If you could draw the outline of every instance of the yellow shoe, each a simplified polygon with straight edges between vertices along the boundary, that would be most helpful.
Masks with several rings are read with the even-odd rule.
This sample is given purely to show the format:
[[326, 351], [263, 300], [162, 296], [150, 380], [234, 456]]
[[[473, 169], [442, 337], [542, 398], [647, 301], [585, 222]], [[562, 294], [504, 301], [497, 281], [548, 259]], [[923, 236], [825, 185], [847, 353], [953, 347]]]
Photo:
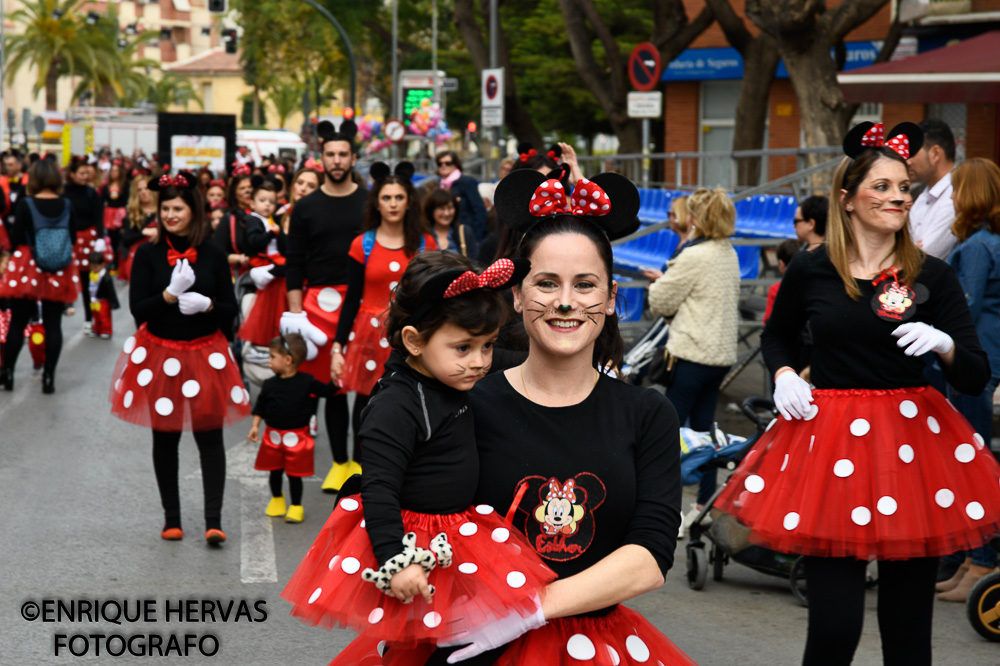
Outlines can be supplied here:
[[349, 476], [358, 475], [362, 475], [362, 467], [357, 461], [352, 459], [348, 464], [349, 470]]
[[277, 517], [285, 515], [286, 511], [286, 505], [283, 493], [280, 497], [272, 497], [266, 509], [266, 515], [273, 517]]
[[288, 510], [287, 514], [285, 516], [285, 522], [290, 523], [301, 523], [304, 518], [304, 510], [302, 505], [291, 505]]
[[347, 478], [351, 475], [349, 471], [350, 467], [349, 463], [338, 463], [334, 462], [322, 485], [322, 492], [333, 493], [338, 492]]

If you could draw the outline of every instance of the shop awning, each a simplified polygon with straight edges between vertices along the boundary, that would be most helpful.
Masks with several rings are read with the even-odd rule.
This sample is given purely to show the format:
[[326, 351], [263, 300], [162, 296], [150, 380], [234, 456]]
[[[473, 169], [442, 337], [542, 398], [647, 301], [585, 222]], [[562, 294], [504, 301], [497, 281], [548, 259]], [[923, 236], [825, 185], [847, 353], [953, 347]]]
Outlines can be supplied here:
[[876, 102], [913, 103], [1000, 103], [1000, 31], [992, 31], [967, 40], [895, 62], [882, 63], [838, 74], [838, 80], [848, 103]]

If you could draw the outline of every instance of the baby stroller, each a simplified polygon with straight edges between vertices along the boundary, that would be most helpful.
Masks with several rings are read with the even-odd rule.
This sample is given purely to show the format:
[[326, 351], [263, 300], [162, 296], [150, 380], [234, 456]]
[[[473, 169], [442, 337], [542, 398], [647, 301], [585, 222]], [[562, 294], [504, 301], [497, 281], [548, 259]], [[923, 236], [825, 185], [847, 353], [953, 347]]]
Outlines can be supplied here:
[[[247, 390], [251, 382], [259, 386], [267, 379], [274, 375], [268, 366], [269, 352], [268, 347], [260, 347], [244, 341], [237, 340], [236, 348], [234, 352], [239, 360]], [[248, 271], [237, 277], [234, 284], [237, 302], [239, 306], [238, 313], [233, 326], [234, 335], [239, 329], [243, 321], [252, 307], [256, 296], [256, 289]]]
[[[970, 592], [966, 604], [967, 617], [976, 632], [988, 640], [995, 642], [1000, 642], [1000, 573], [993, 573], [985, 576], [978, 581]], [[1000, 553], [1000, 536], [992, 540], [990, 545]]]
[[633, 384], [638, 384], [656, 365], [658, 361], [663, 361], [663, 354], [669, 330], [669, 326], [664, 318], [660, 317], [656, 319], [647, 331], [640, 337], [624, 355], [621, 376], [626, 381]]

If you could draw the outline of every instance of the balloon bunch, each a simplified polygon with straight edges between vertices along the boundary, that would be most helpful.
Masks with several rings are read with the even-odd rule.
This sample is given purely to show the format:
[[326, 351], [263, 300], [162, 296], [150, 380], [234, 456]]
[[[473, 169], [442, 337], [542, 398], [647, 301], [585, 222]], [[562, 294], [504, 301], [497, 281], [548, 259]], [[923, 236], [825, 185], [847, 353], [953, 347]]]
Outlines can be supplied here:
[[411, 113], [409, 131], [412, 134], [423, 136], [434, 140], [437, 146], [441, 146], [446, 142], [454, 138], [454, 134], [448, 127], [438, 103], [432, 103], [428, 98], [421, 100], [420, 106]]

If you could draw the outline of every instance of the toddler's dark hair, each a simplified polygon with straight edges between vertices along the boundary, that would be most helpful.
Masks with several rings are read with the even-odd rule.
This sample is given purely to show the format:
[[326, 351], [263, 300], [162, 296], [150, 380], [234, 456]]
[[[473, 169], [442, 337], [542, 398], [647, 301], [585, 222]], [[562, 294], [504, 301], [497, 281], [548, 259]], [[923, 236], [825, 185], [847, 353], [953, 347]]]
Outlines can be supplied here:
[[102, 265], [106, 262], [103, 254], [99, 252], [94, 251], [90, 253], [88, 258], [89, 264], [93, 265], [97, 264]]
[[416, 255], [409, 263], [407, 268], [400, 280], [384, 322], [387, 338], [392, 348], [404, 354], [409, 354], [402, 341], [402, 329], [413, 324], [426, 342], [444, 324], [451, 323], [476, 335], [497, 331], [509, 316], [509, 307], [499, 292], [492, 289], [478, 289], [450, 298], [441, 300], [436, 307], [414, 324], [410, 320], [411, 315], [425, 302], [420, 293], [421, 289], [430, 278], [445, 271], [457, 269], [478, 271], [469, 259], [457, 253], [445, 251], [427, 251]]
[[300, 365], [305, 359], [307, 354], [307, 346], [302, 336], [296, 333], [290, 333], [283, 336], [280, 335], [273, 338], [269, 345], [269, 349], [283, 355], [290, 355], [296, 367]]
[[787, 239], [778, 246], [776, 253], [776, 258], [781, 261], [787, 266], [790, 262], [795, 254], [801, 250], [802, 246], [802, 242], [796, 239]]

